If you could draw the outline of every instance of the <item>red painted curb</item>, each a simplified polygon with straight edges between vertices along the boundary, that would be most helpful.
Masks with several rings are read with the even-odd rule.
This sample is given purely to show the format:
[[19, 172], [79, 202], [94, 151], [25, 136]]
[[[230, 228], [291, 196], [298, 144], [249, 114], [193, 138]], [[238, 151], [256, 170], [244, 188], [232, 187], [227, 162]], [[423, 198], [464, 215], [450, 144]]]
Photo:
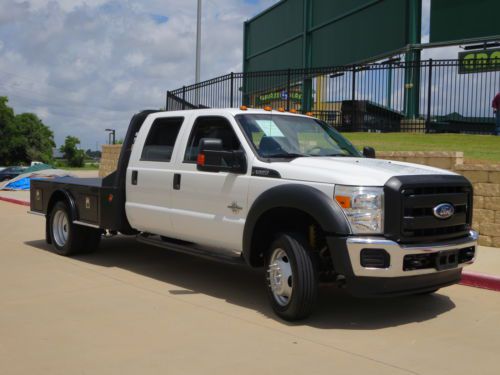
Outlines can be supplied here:
[[0, 201], [3, 201], [20, 205], [26, 206], [30, 206], [30, 203], [26, 201], [16, 199], [12, 198], [9, 198], [0, 196]]
[[476, 273], [472, 272], [462, 272], [462, 278], [460, 284], [462, 285], [480, 288], [486, 289], [494, 291], [500, 291], [500, 277], [496, 276], [489, 275]]

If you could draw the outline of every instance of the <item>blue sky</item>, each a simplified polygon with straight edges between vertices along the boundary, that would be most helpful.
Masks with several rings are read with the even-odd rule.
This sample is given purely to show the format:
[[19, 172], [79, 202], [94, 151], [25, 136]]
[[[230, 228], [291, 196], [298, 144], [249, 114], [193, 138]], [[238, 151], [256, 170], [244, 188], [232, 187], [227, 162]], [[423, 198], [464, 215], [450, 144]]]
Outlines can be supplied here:
[[[35, 112], [55, 131], [56, 141], [59, 145], [68, 134], [81, 138], [83, 148], [94, 148], [107, 140], [104, 128], [116, 128], [119, 137], [123, 137], [131, 116], [139, 110], [146, 108], [161, 108], [164, 104], [166, 90], [176, 88], [194, 81], [194, 68], [196, 13], [196, 0], [179, 1], [168, 0], [0, 0], [0, 95], [7, 95], [16, 112]], [[202, 80], [242, 69], [242, 38], [243, 22], [276, 2], [276, 0], [203, 0], [202, 65]], [[432, 50], [427, 57], [456, 57], [455, 51]], [[424, 16], [428, 5], [428, 0], [424, 0]]]

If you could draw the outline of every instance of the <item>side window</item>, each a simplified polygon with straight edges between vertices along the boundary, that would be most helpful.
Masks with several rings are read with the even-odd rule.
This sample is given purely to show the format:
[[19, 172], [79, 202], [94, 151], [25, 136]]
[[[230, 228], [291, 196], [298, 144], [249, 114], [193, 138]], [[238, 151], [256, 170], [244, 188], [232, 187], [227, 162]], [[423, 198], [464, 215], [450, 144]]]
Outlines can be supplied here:
[[195, 122], [187, 144], [184, 160], [185, 163], [192, 163], [196, 162], [200, 140], [204, 138], [214, 138], [221, 139], [223, 150], [228, 151], [238, 150], [241, 149], [240, 143], [231, 125], [228, 120], [222, 117], [199, 117]]
[[141, 154], [141, 161], [149, 161], [170, 162], [173, 153], [173, 149], [180, 129], [184, 120], [183, 118], [159, 118], [154, 121], [149, 132]]

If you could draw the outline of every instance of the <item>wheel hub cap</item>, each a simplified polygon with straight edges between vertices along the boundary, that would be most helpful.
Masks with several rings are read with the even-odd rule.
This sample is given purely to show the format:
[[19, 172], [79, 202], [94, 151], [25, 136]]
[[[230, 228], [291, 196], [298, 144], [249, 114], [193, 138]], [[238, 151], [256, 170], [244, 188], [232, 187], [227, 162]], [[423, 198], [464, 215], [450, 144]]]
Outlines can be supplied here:
[[275, 299], [281, 306], [287, 305], [292, 294], [292, 283], [293, 281], [291, 264], [287, 255], [283, 249], [275, 249], [272, 255], [268, 270], [268, 276], [269, 284]]

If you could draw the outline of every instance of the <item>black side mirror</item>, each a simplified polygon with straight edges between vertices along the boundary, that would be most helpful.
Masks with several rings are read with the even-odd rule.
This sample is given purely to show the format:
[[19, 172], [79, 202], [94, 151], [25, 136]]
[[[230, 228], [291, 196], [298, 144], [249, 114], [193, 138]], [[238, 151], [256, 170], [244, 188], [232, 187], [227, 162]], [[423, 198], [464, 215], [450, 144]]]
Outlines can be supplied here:
[[374, 148], [367, 146], [366, 145], [363, 149], [363, 156], [367, 158], [376, 158], [376, 153]]
[[234, 173], [239, 173], [243, 174], [246, 173], [247, 167], [245, 153], [239, 150], [231, 151], [226, 151], [222, 149], [222, 140], [214, 138], [204, 138], [200, 140], [199, 146], [199, 150], [197, 158], [197, 169], [201, 171], [218, 172], [222, 171]]

